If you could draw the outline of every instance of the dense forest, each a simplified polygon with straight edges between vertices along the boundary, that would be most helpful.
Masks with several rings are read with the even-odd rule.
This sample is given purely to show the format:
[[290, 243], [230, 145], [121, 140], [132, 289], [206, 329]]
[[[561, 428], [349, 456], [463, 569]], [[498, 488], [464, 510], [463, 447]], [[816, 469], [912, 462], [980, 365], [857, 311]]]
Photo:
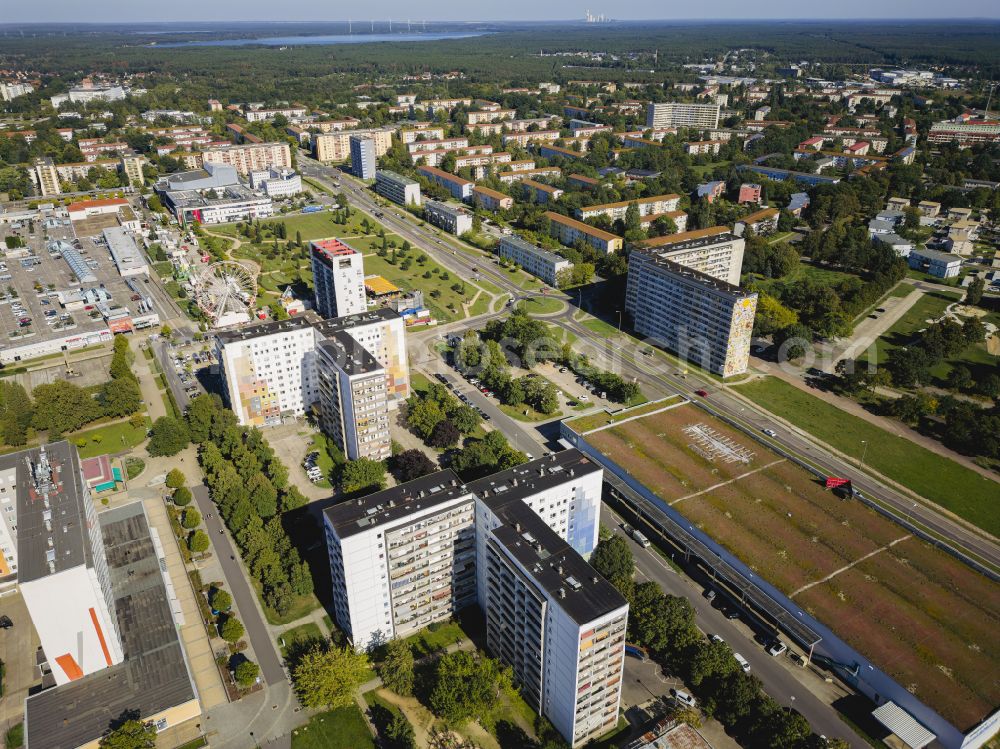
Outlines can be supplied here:
[[[258, 46], [169, 48], [148, 46], [190, 39], [192, 35], [144, 26], [130, 28], [54, 26], [6, 28], [0, 44], [0, 67], [39, 71], [48, 82], [74, 83], [83, 72], [171, 74], [234, 98], [315, 98], [343, 93], [345, 83], [376, 82], [379, 77], [460, 69], [474, 80], [519, 85], [541, 80], [592, 79], [621, 79], [627, 70], [629, 79], [657, 81], [679, 64], [698, 62], [736, 48], [752, 48], [764, 53], [777, 66], [809, 59], [818, 75], [835, 76], [877, 65], [941, 66], [955, 73], [977, 65], [981, 79], [1000, 78], [1000, 23], [993, 21], [961, 22], [770, 22], [762, 23], [621, 23], [597, 26], [559, 24], [462, 26], [464, 31], [482, 31], [484, 36], [439, 41], [279, 47]], [[248, 25], [197, 35], [201, 38], [344, 33], [344, 24], [283, 25], [279, 28]], [[550, 53], [599, 50], [619, 57], [615, 60], [585, 61]], [[436, 24], [427, 31], [455, 30]]]

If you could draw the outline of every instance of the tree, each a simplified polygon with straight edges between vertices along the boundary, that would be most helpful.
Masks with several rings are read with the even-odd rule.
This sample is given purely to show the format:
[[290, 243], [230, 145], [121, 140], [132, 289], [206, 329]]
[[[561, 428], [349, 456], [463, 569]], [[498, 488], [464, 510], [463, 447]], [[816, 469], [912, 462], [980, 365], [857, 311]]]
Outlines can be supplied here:
[[969, 388], [975, 383], [970, 369], [964, 365], [959, 364], [954, 366], [948, 374], [946, 382], [949, 389], [960, 390], [965, 390]]
[[213, 588], [210, 595], [210, 604], [213, 610], [221, 612], [226, 612], [230, 610], [232, 606], [232, 596], [225, 590], [218, 588]]
[[82, 388], [63, 380], [40, 385], [33, 390], [32, 394], [34, 405], [33, 417], [35, 428], [42, 430], [49, 430], [50, 436], [77, 430], [85, 424], [97, 418], [100, 414], [98, 403]]
[[234, 671], [234, 677], [238, 685], [244, 688], [251, 686], [256, 680], [260, 672], [260, 667], [254, 662], [248, 660], [242, 662], [237, 665]]
[[438, 422], [435, 426], [427, 442], [430, 446], [438, 448], [446, 448], [451, 447], [458, 443], [461, 435], [457, 427], [453, 424], [451, 420], [446, 418]]
[[172, 500], [175, 505], [179, 507], [183, 507], [191, 503], [193, 496], [191, 492], [187, 487], [181, 486], [174, 490], [172, 496]]
[[114, 418], [127, 416], [140, 410], [142, 403], [141, 391], [137, 382], [133, 377], [119, 377], [108, 381], [102, 386], [98, 396], [104, 415]]
[[137, 719], [129, 719], [103, 736], [98, 744], [101, 749], [153, 749], [156, 745], [156, 737], [157, 731], [154, 723], [144, 723]]
[[406, 482], [434, 472], [437, 468], [434, 462], [419, 449], [410, 449], [400, 453], [393, 458], [393, 464], [396, 476], [400, 482]]
[[305, 707], [329, 709], [347, 707], [353, 704], [355, 690], [368, 678], [369, 661], [366, 654], [356, 652], [350, 647], [326, 647], [318, 644], [302, 655], [292, 672], [294, 685], [300, 701]]
[[28, 431], [33, 421], [33, 405], [27, 392], [23, 386], [14, 382], [0, 381], [0, 440], [10, 446], [21, 446], [27, 443]]
[[349, 494], [358, 493], [370, 493], [385, 488], [386, 466], [384, 462], [366, 458], [360, 458], [346, 463], [341, 470], [340, 483], [342, 491]]
[[379, 675], [387, 688], [400, 695], [407, 696], [412, 695], [414, 682], [414, 660], [412, 652], [409, 646], [404, 640], [396, 639], [388, 641], [385, 650], [385, 657], [379, 669]]
[[384, 736], [389, 745], [389, 749], [416, 749], [417, 745], [414, 729], [407, 718], [400, 712], [394, 712], [391, 719], [384, 729]]
[[415, 394], [407, 400], [407, 425], [413, 432], [425, 440], [429, 438], [438, 422], [445, 418], [445, 414], [441, 407], [435, 400]]
[[190, 443], [190, 436], [186, 424], [181, 420], [168, 416], [164, 416], [157, 419], [152, 426], [151, 435], [146, 451], [152, 456], [172, 456], [184, 449]]
[[718, 678], [726, 678], [736, 673], [739, 667], [728, 644], [714, 639], [707, 642], [700, 642], [688, 663], [689, 681], [692, 686], [699, 686], [705, 680], [711, 677]]
[[512, 688], [512, 671], [491, 658], [480, 656], [464, 651], [456, 651], [440, 657], [433, 679], [433, 686], [430, 693], [429, 703], [433, 712], [451, 723], [459, 723], [474, 716], [480, 717], [489, 715], [499, 696]]
[[196, 528], [201, 522], [201, 514], [195, 509], [191, 507], [184, 510], [181, 524], [186, 529], [190, 530]]
[[619, 534], [614, 534], [601, 541], [595, 547], [589, 562], [598, 573], [610, 581], [618, 579], [632, 579], [634, 568], [634, 558], [625, 538]]
[[795, 324], [777, 331], [772, 339], [779, 350], [779, 361], [782, 353], [785, 360], [795, 360], [803, 357], [812, 341], [812, 334], [808, 327], [800, 324]]
[[219, 635], [226, 641], [230, 643], [236, 643], [242, 638], [245, 632], [245, 628], [236, 616], [228, 613], [225, 617], [219, 627]]
[[786, 307], [776, 298], [764, 292], [759, 292], [753, 331], [755, 335], [766, 336], [795, 325], [798, 321], [798, 317], [795, 311]]
[[173, 489], [179, 488], [185, 485], [186, 481], [186, 477], [179, 469], [173, 468], [167, 474], [165, 483], [168, 488]]
[[472, 433], [480, 424], [482, 420], [476, 410], [469, 406], [464, 404], [451, 411], [448, 417], [458, 430], [463, 434], [467, 435]]
[[209, 539], [206, 533], [201, 530], [195, 530], [188, 538], [187, 543], [189, 550], [193, 553], [203, 553], [209, 549]]
[[985, 280], [981, 277], [977, 275], [972, 281], [967, 288], [966, 293], [965, 303], [969, 305], [979, 305], [982, 300], [985, 287]]

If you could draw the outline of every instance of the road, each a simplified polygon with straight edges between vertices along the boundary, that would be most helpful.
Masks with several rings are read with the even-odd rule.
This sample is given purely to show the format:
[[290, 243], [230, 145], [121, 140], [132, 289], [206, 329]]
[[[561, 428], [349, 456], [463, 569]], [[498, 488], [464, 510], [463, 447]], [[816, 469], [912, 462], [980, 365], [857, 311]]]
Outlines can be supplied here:
[[[785, 427], [772, 416], [697, 369], [685, 367], [686, 374], [679, 374], [679, 368], [660, 355], [644, 356], [639, 351], [649, 346], [625, 347], [598, 334], [573, 319], [574, 308], [570, 306], [562, 314], [546, 317], [546, 321], [574, 333], [580, 346], [589, 348], [605, 361], [604, 365], [627, 379], [634, 379], [650, 398], [677, 392], [689, 395], [702, 388], [710, 394], [703, 405], [745, 425], [759, 437], [764, 429], [773, 429], [778, 435], [768, 440], [788, 451], [806, 459], [829, 475], [850, 477], [855, 488], [889, 508], [900, 517], [915, 522], [950, 544], [1000, 570], [1000, 546], [988, 534], [942, 514], [931, 503], [916, 500], [908, 494], [889, 486], [865, 471], [855, 462], [844, 459], [817, 443], [806, 433]], [[300, 157], [300, 168], [304, 174], [320, 181], [338, 180], [342, 191], [349, 196], [354, 206], [372, 215], [377, 211], [383, 214], [379, 221], [424, 251], [440, 264], [466, 278], [474, 266], [481, 275], [516, 299], [537, 296], [519, 287], [485, 257], [477, 259], [444, 243], [433, 229], [418, 226], [398, 216], [396, 206], [383, 207], [365, 185], [351, 176], [306, 157]], [[481, 326], [487, 320], [507, 314], [506, 309], [460, 322], [462, 328]], [[416, 340], [427, 344], [442, 331], [413, 335]], [[548, 295], [567, 300], [566, 294], [555, 292]], [[544, 445], [544, 440], [538, 434], [535, 439]]]
[[[748, 627], [741, 622], [728, 620], [701, 595], [698, 586], [687, 577], [676, 572], [651, 549], [644, 549], [626, 536], [635, 558], [638, 577], [655, 582], [668, 594], [687, 598], [695, 609], [697, 626], [705, 633], [718, 635], [750, 662], [751, 672], [760, 678], [766, 692], [782, 705], [794, 708], [808, 720], [816, 733], [832, 738], [842, 738], [858, 749], [867, 749], [868, 744], [855, 734], [853, 730], [842, 721], [836, 711], [801, 683], [792, 670], [798, 668], [785, 656], [771, 657], [752, 638]], [[622, 521], [611, 509], [602, 505], [602, 523], [610, 528], [619, 528]]]
[[211, 539], [216, 556], [222, 568], [226, 582], [235, 602], [264, 679], [269, 686], [286, 682], [286, 674], [257, 603], [256, 595], [251, 587], [233, 543], [220, 518], [205, 486], [197, 485], [191, 490]]

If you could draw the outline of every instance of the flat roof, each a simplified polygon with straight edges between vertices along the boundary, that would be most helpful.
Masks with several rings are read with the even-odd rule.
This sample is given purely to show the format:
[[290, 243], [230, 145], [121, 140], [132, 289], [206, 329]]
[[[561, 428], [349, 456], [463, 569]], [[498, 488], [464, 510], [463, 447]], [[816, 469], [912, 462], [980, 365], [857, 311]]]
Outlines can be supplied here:
[[70, 749], [98, 740], [125, 711], [136, 710], [143, 719], [197, 698], [177, 631], [160, 564], [141, 502], [102, 511], [98, 517], [106, 553], [114, 599], [114, 610], [126, 660], [121, 663], [85, 676], [69, 683], [29, 696], [25, 703], [26, 746]]
[[359, 326], [398, 319], [399, 315], [391, 309], [385, 307], [331, 319], [322, 319], [311, 309], [282, 321], [273, 320], [249, 324], [239, 327], [226, 329], [215, 333], [216, 338], [222, 345], [309, 327], [313, 327], [323, 335], [331, 335], [338, 331], [346, 331]]
[[690, 282], [732, 295], [743, 297], [757, 296], [756, 292], [751, 292], [722, 280], [668, 259], [665, 255], [650, 249], [637, 247], [632, 251], [637, 257], [640, 255], [648, 257], [650, 263], [663, 269], [673, 275], [682, 277]]
[[367, 531], [377, 526], [400, 520], [419, 510], [425, 510], [467, 496], [471, 499], [471, 491], [451, 469], [445, 469], [357, 499], [345, 501], [322, 510], [326, 520], [341, 539]]
[[382, 295], [396, 293], [400, 291], [399, 287], [389, 281], [380, 275], [375, 275], [365, 278], [364, 283], [366, 290], [370, 293], [377, 296]]
[[349, 376], [360, 375], [383, 371], [383, 367], [363, 345], [347, 333], [341, 330], [329, 332], [316, 346], [326, 352], [328, 356], [334, 360], [339, 368]]
[[339, 240], [335, 239], [326, 239], [324, 240], [315, 240], [310, 243], [314, 252], [321, 254], [327, 257], [346, 256], [357, 254], [357, 251]]
[[376, 171], [376, 178], [381, 177], [400, 184], [406, 185], [419, 184], [416, 180], [401, 175], [394, 171], [385, 169], [380, 169]]
[[494, 513], [504, 524], [492, 530], [492, 540], [527, 571], [534, 584], [538, 587], [577, 624], [582, 626], [626, 606], [626, 600], [609, 582], [602, 577], [564, 540], [557, 534], [531, 509], [522, 500], [507, 503]]
[[104, 228], [103, 234], [114, 263], [121, 274], [131, 271], [141, 270], [147, 267], [147, 263], [133, 238], [127, 234], [123, 228], [119, 227]]
[[82, 565], [92, 566], [92, 553], [87, 535], [85, 497], [88, 490], [83, 480], [77, 449], [66, 440], [40, 447], [0, 456], [0, 469], [16, 468], [17, 481], [16, 491], [17, 513], [18, 577], [19, 583], [26, 583]]
[[562, 262], [570, 263], [569, 260], [553, 252], [533, 244], [529, 242], [521, 237], [514, 235], [502, 236], [500, 242], [500, 248], [505, 244], [513, 245], [522, 250], [554, 264]]
[[495, 513], [512, 502], [517, 501], [565, 483], [576, 477], [580, 477], [603, 471], [603, 467], [575, 448], [569, 448], [487, 476], [468, 483], [468, 487]]
[[657, 248], [677, 244], [685, 244], [697, 240], [708, 240], [701, 243], [708, 244], [736, 239], [735, 235], [732, 235], [728, 227], [722, 226], [716, 226], [707, 228], [678, 233], [639, 241], [635, 245], [645, 248]]

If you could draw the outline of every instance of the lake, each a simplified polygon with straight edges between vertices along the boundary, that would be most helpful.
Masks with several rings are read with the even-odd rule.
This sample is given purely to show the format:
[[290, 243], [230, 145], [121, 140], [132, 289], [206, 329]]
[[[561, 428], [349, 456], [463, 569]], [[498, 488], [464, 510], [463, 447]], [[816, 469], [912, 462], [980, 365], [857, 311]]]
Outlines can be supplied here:
[[147, 45], [164, 48], [203, 47], [233, 47], [255, 45], [274, 46], [353, 44], [383, 42], [415, 42], [454, 39], [481, 36], [486, 32], [431, 32], [427, 33], [403, 33], [395, 34], [383, 33], [348, 35], [341, 34], [335, 35], [295, 36], [208, 40], [158, 43]]

